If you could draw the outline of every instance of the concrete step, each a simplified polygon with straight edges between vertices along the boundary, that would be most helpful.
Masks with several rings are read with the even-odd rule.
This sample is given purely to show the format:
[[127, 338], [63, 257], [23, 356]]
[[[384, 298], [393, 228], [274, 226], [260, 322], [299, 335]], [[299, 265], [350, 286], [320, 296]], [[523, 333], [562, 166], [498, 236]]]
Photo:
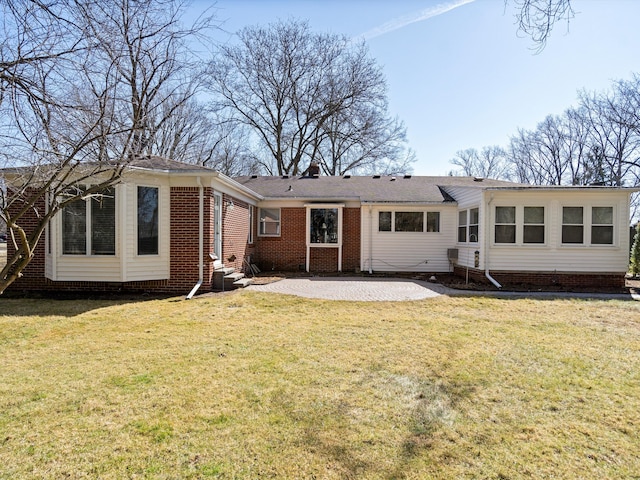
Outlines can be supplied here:
[[226, 276], [235, 272], [235, 268], [231, 267], [219, 267], [221, 268], [217, 268], [214, 270], [214, 274], [221, 274], [224, 276]]
[[236, 280], [233, 284], [235, 289], [236, 288], [244, 288], [252, 284], [254, 279], [245, 277], [238, 280]]

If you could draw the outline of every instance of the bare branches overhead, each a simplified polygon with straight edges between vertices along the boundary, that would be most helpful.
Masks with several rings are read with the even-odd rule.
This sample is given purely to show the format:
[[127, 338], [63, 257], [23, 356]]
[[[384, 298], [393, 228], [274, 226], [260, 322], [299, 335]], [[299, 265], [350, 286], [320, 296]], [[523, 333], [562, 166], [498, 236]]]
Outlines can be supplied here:
[[[238, 33], [239, 45], [222, 45], [218, 59], [212, 63], [210, 70], [211, 90], [216, 96], [217, 105], [230, 121], [239, 122], [249, 127], [259, 146], [269, 154], [262, 157], [262, 166], [269, 172], [281, 174], [301, 174], [312, 160], [321, 163], [327, 173], [342, 172], [355, 169], [363, 162], [357, 161], [362, 155], [355, 150], [371, 153], [370, 161], [382, 162], [385, 155], [395, 155], [396, 148], [404, 142], [404, 126], [388, 119], [386, 99], [386, 85], [381, 70], [369, 56], [364, 44], [353, 44], [345, 37], [334, 35], [313, 33], [306, 22], [290, 21], [263, 27], [245, 28]], [[350, 142], [349, 160], [345, 149], [337, 158], [336, 143], [339, 139]], [[375, 152], [384, 149], [386, 144], [389, 148], [380, 156]]]
[[[575, 14], [570, 0], [512, 0], [516, 8], [516, 13], [515, 15], [519, 33], [530, 37], [534, 43], [534, 50], [538, 52], [542, 51], [545, 47], [555, 25], [559, 22], [566, 22], [568, 30], [570, 21], [574, 18]], [[509, 2], [509, 0], [505, 0], [505, 4]]]

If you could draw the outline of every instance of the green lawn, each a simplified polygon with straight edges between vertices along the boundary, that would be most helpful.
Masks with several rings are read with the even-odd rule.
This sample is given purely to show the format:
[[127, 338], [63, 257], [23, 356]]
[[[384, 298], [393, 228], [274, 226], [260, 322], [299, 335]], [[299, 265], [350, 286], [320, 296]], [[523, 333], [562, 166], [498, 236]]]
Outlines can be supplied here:
[[0, 299], [0, 478], [171, 478], [276, 479], [573, 478], [640, 478], [640, 302], [613, 301], [446, 298], [400, 303], [331, 302], [243, 292], [190, 300], [172, 299], [135, 302]]

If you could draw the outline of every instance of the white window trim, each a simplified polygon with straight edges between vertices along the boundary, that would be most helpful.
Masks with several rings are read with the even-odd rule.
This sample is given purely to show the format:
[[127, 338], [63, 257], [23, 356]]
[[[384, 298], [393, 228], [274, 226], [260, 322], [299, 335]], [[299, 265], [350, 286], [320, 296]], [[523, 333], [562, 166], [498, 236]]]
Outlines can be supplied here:
[[[258, 207], [258, 237], [280, 237], [282, 233], [282, 209], [279, 207]], [[262, 209], [274, 210], [278, 210], [278, 234], [269, 234], [261, 233], [260, 225], [262, 224], [262, 216], [260, 213]]]
[[[86, 205], [85, 230], [86, 250], [84, 254], [72, 254], [64, 253], [63, 222], [63, 214], [64, 208], [57, 212], [58, 219], [56, 228], [60, 241], [59, 245], [60, 251], [59, 256], [64, 257], [74, 258], [83, 257], [119, 258], [119, 246], [118, 242], [119, 234], [119, 212], [120, 192], [117, 184], [107, 188], [113, 188], [115, 197], [114, 226], [115, 243], [114, 244], [114, 254], [92, 254], [92, 214], [93, 209], [91, 205], [92, 195], [76, 201], [84, 201]], [[54, 246], [48, 240], [45, 252], [46, 256], [52, 256], [54, 251]], [[51, 235], [49, 221], [46, 227], [45, 234]], [[91, 188], [95, 184], [84, 184], [86, 189]]]
[[[616, 221], [618, 220], [617, 213], [617, 205], [613, 203], [609, 204], [562, 203], [559, 208], [559, 232], [558, 241], [559, 247], [564, 249], [579, 248], [589, 248], [608, 249], [619, 248], [619, 227]], [[563, 207], [583, 207], [583, 242], [578, 244], [566, 243], [562, 243], [562, 226], [564, 225], [562, 221], [562, 215]], [[611, 224], [613, 232], [612, 244], [596, 244], [592, 243], [592, 209], [595, 207], [607, 207], [612, 209], [613, 224]]]
[[[491, 246], [498, 248], [511, 248], [516, 247], [521, 248], [523, 247], [535, 249], [548, 247], [549, 235], [549, 221], [550, 209], [549, 205], [542, 203], [533, 203], [519, 204], [510, 203], [508, 204], [498, 204], [494, 205], [494, 209], [492, 217], [491, 232]], [[526, 224], [530, 225], [544, 226], [544, 243], [524, 243], [524, 207], [540, 207], [544, 208], [544, 224]], [[514, 225], [512, 224], [498, 224], [496, 221], [495, 207], [515, 207], [515, 242], [511, 243], [499, 243], [495, 241], [495, 229], [496, 225]], [[560, 222], [562, 219], [562, 206], [560, 212]], [[559, 233], [561, 239], [561, 230]]]
[[[456, 240], [458, 244], [465, 245], [478, 245], [480, 242], [480, 210], [479, 206], [470, 206], [470, 207], [462, 209], [457, 210], [458, 216], [457, 215], [456, 236]], [[477, 238], [474, 242], [470, 240], [470, 226], [477, 226], [478, 230]], [[475, 210], [473, 209], [478, 209], [478, 223], [471, 223], [471, 210]], [[465, 227], [465, 240], [460, 242], [459, 238], [459, 231], [461, 227]], [[463, 225], [460, 224], [460, 213], [465, 211], [466, 223]], [[495, 231], [493, 235], [495, 237]]]
[[[158, 185], [146, 184], [133, 184], [133, 196], [135, 200], [135, 207], [133, 217], [133, 231], [134, 237], [133, 250], [134, 258], [148, 258], [159, 257], [161, 256], [163, 239], [162, 230], [162, 187]], [[144, 254], [140, 255], [138, 252], [138, 187], [150, 188], [154, 188], [158, 190], [158, 252], [155, 254]]]
[[[346, 204], [338, 203], [327, 203], [325, 204], [305, 204], [306, 212], [306, 220], [305, 224], [306, 236], [306, 271], [309, 272], [310, 268], [310, 248], [338, 248], [337, 271], [342, 272], [342, 259], [343, 237], [343, 210]], [[311, 209], [338, 209], [338, 243], [311, 243], [310, 227], [311, 219]]]
[[[377, 221], [377, 233], [382, 235], [397, 234], [409, 234], [414, 235], [425, 234], [434, 235], [442, 233], [441, 227], [442, 221], [442, 210], [422, 210], [400, 209], [396, 209], [392, 210], [388, 209], [378, 210]], [[411, 231], [397, 231], [395, 228], [395, 218], [397, 212], [411, 212], [422, 213], [423, 217], [423, 227], [422, 231], [415, 232]], [[380, 212], [391, 212], [391, 230], [385, 231], [380, 231]], [[439, 213], [438, 231], [432, 232], [428, 232], [427, 221], [428, 213]]]
[[249, 205], [249, 231], [248, 236], [247, 243], [251, 245], [255, 243], [254, 231], [255, 215], [254, 207], [253, 205]]

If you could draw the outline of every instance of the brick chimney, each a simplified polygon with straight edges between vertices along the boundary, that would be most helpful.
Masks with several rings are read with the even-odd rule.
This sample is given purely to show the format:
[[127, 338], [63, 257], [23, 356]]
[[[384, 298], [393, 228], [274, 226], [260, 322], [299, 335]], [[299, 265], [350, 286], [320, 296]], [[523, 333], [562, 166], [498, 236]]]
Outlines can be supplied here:
[[315, 162], [311, 162], [308, 168], [307, 173], [308, 171], [308, 176], [312, 177], [316, 177], [320, 175], [320, 167], [318, 163], [314, 161]]

